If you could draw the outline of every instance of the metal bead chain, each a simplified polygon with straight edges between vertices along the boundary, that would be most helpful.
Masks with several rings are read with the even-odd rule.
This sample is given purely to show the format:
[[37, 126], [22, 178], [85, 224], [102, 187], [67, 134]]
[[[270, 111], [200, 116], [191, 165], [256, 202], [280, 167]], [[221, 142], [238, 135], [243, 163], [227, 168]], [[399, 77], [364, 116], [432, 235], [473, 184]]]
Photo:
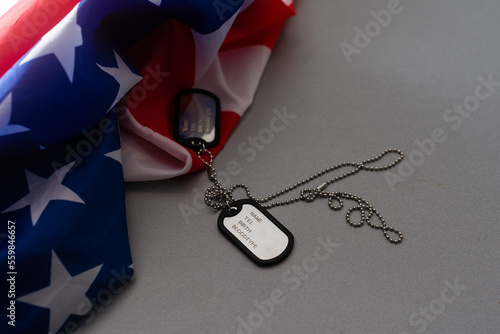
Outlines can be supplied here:
[[[238, 188], [244, 189], [248, 197], [268, 209], [274, 207], [288, 205], [297, 202], [301, 200], [309, 202], [313, 201], [318, 197], [327, 198], [329, 207], [333, 210], [337, 211], [343, 209], [343, 199], [355, 201], [358, 204], [348, 209], [346, 215], [346, 220], [352, 227], [361, 227], [365, 223], [371, 227], [377, 229], [382, 229], [384, 235], [387, 240], [392, 243], [400, 243], [403, 239], [403, 234], [397, 229], [386, 224], [385, 220], [379, 212], [366, 200], [354, 194], [342, 192], [327, 192], [323, 191], [327, 186], [357, 173], [362, 170], [371, 171], [383, 171], [391, 168], [403, 160], [404, 156], [403, 152], [397, 149], [392, 148], [382, 152], [378, 155], [358, 163], [354, 162], [344, 162], [326, 168], [310, 176], [266, 197], [259, 199], [252, 195], [248, 186], [242, 183], [237, 183], [233, 185], [228, 189], [223, 187], [217, 177], [213, 164], [213, 154], [203, 146], [197, 153], [199, 158], [207, 167], [210, 179], [214, 182], [214, 186], [207, 189], [205, 193], [205, 202], [210, 206], [217, 210], [221, 209], [226, 206], [231, 209], [231, 203], [235, 201], [233, 194], [234, 190]], [[310, 182], [323, 175], [344, 167], [353, 167], [353, 169], [324, 182], [314, 189], [305, 189], [301, 190], [300, 195], [286, 200], [276, 201], [268, 204], [264, 204], [293, 190]], [[395, 160], [386, 165], [380, 166], [367, 166], [381, 159], [389, 153], [395, 153], [399, 155]], [[359, 222], [353, 222], [351, 219], [351, 213], [358, 210], [362, 216]], [[379, 225], [372, 223], [371, 219], [374, 215], [379, 219]], [[394, 239], [390, 236], [389, 232], [397, 234], [398, 238]], [[206, 153], [209, 158], [207, 162], [203, 157]]]
[[[230, 204], [235, 201], [232, 195], [226, 188], [225, 189], [217, 178], [217, 174], [213, 165], [213, 156], [211, 152], [207, 149], [205, 147], [203, 143], [201, 143], [202, 148], [197, 152], [199, 159], [206, 165], [209, 178], [213, 181], [215, 185], [213, 187], [209, 187], [205, 192], [204, 200], [206, 204], [212, 207], [217, 210], [221, 209], [225, 206], [231, 208]], [[207, 154], [209, 159], [207, 160], [203, 159], [204, 154]]]

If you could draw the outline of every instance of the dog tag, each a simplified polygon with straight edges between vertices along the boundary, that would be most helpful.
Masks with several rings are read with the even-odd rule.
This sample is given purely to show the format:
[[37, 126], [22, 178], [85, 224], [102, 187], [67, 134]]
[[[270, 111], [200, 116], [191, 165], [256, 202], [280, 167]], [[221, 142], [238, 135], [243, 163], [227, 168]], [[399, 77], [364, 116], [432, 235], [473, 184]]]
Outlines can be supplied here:
[[253, 200], [247, 199], [243, 199], [231, 203], [231, 208], [224, 208], [221, 213], [218, 219], [218, 228], [228, 239], [249, 257], [252, 261], [261, 266], [267, 266], [276, 264], [285, 259], [290, 253], [293, 247], [294, 239], [292, 234], [264, 208]]
[[196, 150], [200, 149], [202, 142], [207, 149], [216, 146], [219, 140], [220, 124], [220, 101], [218, 97], [212, 93], [208, 91], [200, 89], [188, 89], [180, 92], [176, 97], [175, 104], [174, 137], [176, 141], [185, 146]]

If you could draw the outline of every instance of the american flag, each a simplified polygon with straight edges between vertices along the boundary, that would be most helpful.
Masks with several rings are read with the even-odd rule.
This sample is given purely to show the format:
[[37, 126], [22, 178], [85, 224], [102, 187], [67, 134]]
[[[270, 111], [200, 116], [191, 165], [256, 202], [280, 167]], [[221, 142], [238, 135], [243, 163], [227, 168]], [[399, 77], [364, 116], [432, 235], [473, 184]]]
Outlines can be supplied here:
[[173, 98], [183, 89], [195, 87], [211, 91], [221, 99], [221, 141], [212, 151], [216, 154], [224, 145], [240, 118], [251, 103], [260, 78], [284, 23], [294, 12], [292, 0], [106, 0], [16, 0], [3, 2], [0, 12], [0, 243], [3, 278], [0, 287], [3, 315], [0, 325], [0, 333], [48, 333], [71, 332], [81, 319], [112, 300], [112, 295], [126, 289], [134, 271], [127, 233], [124, 197], [124, 181], [151, 180], [173, 177], [203, 168], [192, 152], [173, 141]]

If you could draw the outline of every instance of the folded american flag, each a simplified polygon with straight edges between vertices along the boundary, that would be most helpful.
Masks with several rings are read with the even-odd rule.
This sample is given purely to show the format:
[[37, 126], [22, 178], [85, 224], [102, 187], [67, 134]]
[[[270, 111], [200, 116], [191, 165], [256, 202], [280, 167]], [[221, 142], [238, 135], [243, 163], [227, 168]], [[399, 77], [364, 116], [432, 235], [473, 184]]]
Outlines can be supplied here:
[[106, 0], [19, 0], [0, 17], [0, 241], [2, 270], [5, 276], [1, 285], [3, 318], [0, 322], [0, 332], [33, 333], [71, 332], [83, 316], [110, 302], [113, 294], [121, 292], [134, 274], [127, 232], [124, 199], [124, 181], [161, 179], [184, 174], [202, 168], [192, 152], [173, 141], [172, 100], [179, 91], [193, 87], [207, 89], [220, 97], [222, 110], [220, 143], [212, 150], [216, 154], [222, 148], [236, 124], [251, 102], [262, 73], [285, 20], [294, 13], [292, 0]]

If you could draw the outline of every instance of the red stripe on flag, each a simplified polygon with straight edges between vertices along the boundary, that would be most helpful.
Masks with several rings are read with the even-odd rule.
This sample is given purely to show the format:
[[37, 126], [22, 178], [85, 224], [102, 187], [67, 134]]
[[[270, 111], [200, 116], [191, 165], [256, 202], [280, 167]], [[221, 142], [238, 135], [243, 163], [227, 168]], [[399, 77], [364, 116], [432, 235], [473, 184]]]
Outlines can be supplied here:
[[50, 30], [69, 13], [80, 0], [21, 0], [0, 18], [0, 76], [4, 74], [28, 51], [36, 44], [38, 40]]
[[[215, 156], [221, 151], [235, 127], [240, 119], [240, 117], [237, 113], [228, 111], [222, 111], [221, 114], [220, 139], [218, 145], [210, 150]], [[206, 168], [206, 166], [201, 162], [196, 153], [192, 150], [187, 149], [191, 155], [193, 163], [191, 168], [189, 172], [191, 172]]]
[[288, 6], [281, 1], [255, 0], [250, 6], [237, 17], [225, 39], [221, 48], [221, 51], [252, 45], [266, 45], [272, 50], [280, 34], [283, 25], [288, 17], [296, 14], [293, 5]]
[[170, 103], [178, 92], [184, 89], [191, 88], [194, 83], [195, 56], [193, 36], [189, 27], [175, 20], [167, 20], [142, 39], [126, 52], [126, 56], [135, 68], [143, 75], [144, 79], [133, 88], [124, 98], [131, 113], [139, 123], [166, 137], [173, 138], [173, 107]]

